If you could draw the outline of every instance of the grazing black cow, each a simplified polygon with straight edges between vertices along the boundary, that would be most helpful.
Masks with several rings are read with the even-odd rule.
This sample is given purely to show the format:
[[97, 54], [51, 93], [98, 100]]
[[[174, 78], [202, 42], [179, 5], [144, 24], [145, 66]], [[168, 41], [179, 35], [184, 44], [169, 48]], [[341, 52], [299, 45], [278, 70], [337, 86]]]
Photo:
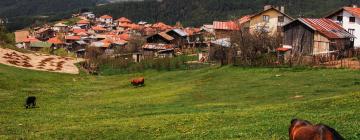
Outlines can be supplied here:
[[36, 104], [36, 97], [34, 96], [31, 96], [27, 97], [25, 107], [27, 108], [25, 109], [31, 108], [35, 108]]

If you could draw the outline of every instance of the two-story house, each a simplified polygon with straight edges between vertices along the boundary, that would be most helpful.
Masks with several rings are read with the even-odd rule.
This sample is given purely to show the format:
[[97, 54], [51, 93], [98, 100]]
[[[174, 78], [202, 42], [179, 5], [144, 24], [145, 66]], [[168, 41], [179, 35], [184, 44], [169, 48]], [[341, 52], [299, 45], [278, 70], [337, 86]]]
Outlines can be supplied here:
[[342, 8], [338, 10], [333, 12], [327, 16], [325, 17], [328, 18], [329, 18], [338, 23], [350, 33], [356, 37], [352, 41], [354, 47], [356, 48], [360, 48], [360, 8], [356, 7], [358, 6], [353, 6], [351, 7], [342, 7]]
[[113, 17], [108, 15], [104, 15], [100, 17], [99, 20], [101, 22], [107, 24], [112, 24], [113, 22]]
[[240, 25], [243, 30], [247, 30], [251, 33], [260, 32], [264, 32], [264, 31], [269, 33], [269, 35], [274, 35], [278, 33], [281, 33], [281, 27], [293, 21], [293, 18], [286, 14], [285, 13], [285, 9], [283, 6], [279, 7], [274, 7], [270, 5], [265, 5], [264, 10], [260, 12], [253, 15], [249, 15], [242, 17], [239, 21]]

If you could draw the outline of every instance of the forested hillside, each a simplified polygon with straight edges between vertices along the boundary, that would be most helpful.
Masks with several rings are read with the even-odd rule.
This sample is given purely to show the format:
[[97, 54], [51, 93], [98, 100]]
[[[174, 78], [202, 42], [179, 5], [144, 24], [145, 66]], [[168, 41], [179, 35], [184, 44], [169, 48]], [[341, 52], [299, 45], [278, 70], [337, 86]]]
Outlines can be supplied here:
[[286, 6], [286, 12], [295, 17], [320, 17], [342, 6], [353, 4], [355, 3], [360, 4], [360, 2], [344, 0], [293, 0], [165, 0], [162, 2], [151, 2], [133, 3], [113, 4], [101, 7], [97, 7], [94, 11], [99, 14], [111, 14], [117, 17], [122, 16], [126, 16], [132, 19], [144, 20], [153, 22], [158, 21], [164, 21], [173, 24], [178, 21], [180, 21], [186, 25], [200, 25], [204, 23], [209, 23], [215, 20], [222, 20], [236, 18], [246, 14], [250, 14], [262, 10], [264, 5], [268, 4], [275, 5], [282, 5]]
[[104, 2], [106, 0], [30, 0], [0, 0], [0, 17], [7, 17], [11, 23], [7, 27], [11, 29], [16, 29], [40, 22], [56, 20], [70, 16], [70, 13], [79, 11], [82, 8], [89, 8], [98, 14], [108, 14], [112, 15], [116, 18], [121, 16], [125, 16], [135, 21], [143, 20], [151, 22], [162, 21], [172, 25], [179, 20], [185, 25], [197, 26], [205, 23], [209, 23], [214, 20], [223, 20], [238, 17], [242, 15], [256, 12], [262, 9], [265, 4], [282, 5], [286, 6], [286, 12], [295, 17], [305, 16], [306, 17], [320, 17], [342, 6], [352, 4], [360, 4], [360, 2], [356, 0], [300, 0], [163, 0], [161, 3], [156, 0], [150, 0], [142, 2], [135, 2], [113, 3], [101, 6], [96, 6], [96, 4]]
[[9, 22], [8, 27], [10, 29], [16, 29], [28, 26], [35, 23], [50, 20], [62, 18], [67, 16], [71, 16], [71, 12], [77, 11], [81, 8], [88, 7], [94, 7], [99, 0], [0, 0], [0, 18], [7, 18]]

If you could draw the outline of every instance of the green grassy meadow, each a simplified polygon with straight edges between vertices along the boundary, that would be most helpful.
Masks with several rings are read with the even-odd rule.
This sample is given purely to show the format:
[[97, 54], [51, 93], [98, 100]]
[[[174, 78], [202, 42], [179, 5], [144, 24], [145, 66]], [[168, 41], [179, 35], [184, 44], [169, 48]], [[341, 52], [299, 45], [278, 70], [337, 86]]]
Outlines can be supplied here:
[[[314, 123], [325, 123], [336, 129], [347, 139], [360, 139], [360, 71], [340, 69], [296, 69], [282, 68], [277, 69], [265, 68], [211, 67], [188, 71], [173, 71], [169, 72], [147, 71], [143, 73], [105, 76], [94, 76], [83, 74], [75, 75], [41, 72], [21, 69], [0, 65], [0, 139], [132, 139], [231, 139], [254, 140], [288, 140], [288, 128], [291, 119], [296, 118], [306, 119]], [[37, 95], [39, 108], [26, 110], [23, 106], [25, 99], [29, 95]], [[141, 88], [135, 88], [129, 85], [129, 80], [139, 76], [146, 76], [146, 86]]]

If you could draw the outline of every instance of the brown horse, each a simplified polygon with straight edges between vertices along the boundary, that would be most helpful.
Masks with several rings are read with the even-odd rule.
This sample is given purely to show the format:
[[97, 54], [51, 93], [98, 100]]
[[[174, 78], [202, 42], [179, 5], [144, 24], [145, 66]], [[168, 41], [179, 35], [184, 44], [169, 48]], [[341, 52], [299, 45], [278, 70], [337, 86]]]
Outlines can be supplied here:
[[344, 138], [334, 129], [328, 126], [321, 124], [314, 125], [310, 123], [311, 122], [304, 120], [294, 119], [291, 121], [291, 125], [289, 129], [289, 136], [290, 140], [344, 140]]
[[144, 77], [140, 77], [142, 78], [133, 79], [131, 82], [132, 85], [135, 86], [144, 86], [145, 82], [145, 81]]

